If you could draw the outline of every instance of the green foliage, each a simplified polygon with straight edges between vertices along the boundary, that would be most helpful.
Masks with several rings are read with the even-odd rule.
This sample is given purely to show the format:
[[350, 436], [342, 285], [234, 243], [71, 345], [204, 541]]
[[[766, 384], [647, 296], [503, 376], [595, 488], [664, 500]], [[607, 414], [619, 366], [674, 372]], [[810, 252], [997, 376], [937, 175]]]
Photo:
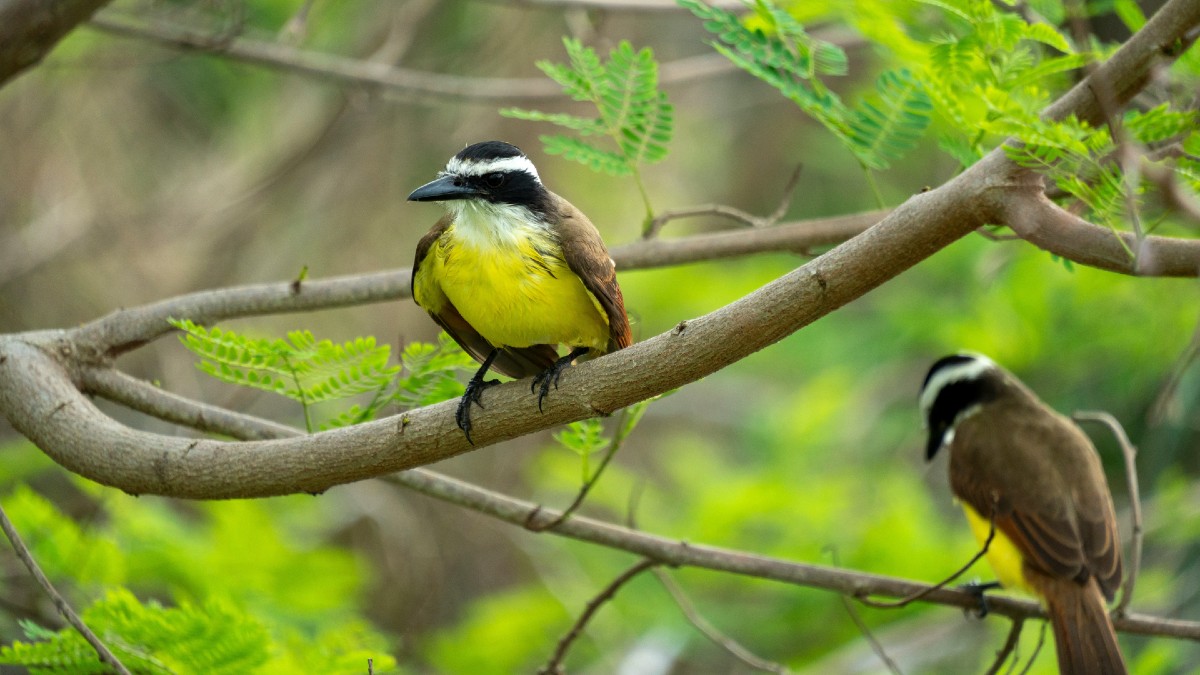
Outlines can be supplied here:
[[[179, 339], [187, 348], [201, 357], [197, 367], [208, 374], [225, 382], [277, 393], [301, 403], [310, 433], [312, 429], [308, 406], [327, 401], [335, 401], [368, 392], [379, 392], [387, 388], [399, 371], [398, 367], [387, 365], [391, 348], [387, 345], [377, 345], [373, 337], [358, 338], [340, 345], [327, 340], [318, 340], [307, 330], [289, 331], [287, 339], [254, 339], [217, 327], [208, 329], [189, 320], [168, 319], [169, 323], [183, 332]], [[378, 401], [387, 402], [376, 395], [369, 407], [356, 411], [355, 417], [365, 419], [372, 417]]]
[[[213, 672], [281, 673], [301, 672], [347, 672], [364, 668], [366, 657], [374, 658], [378, 673], [394, 667], [386, 639], [357, 616], [356, 602], [363, 584], [363, 567], [347, 550], [309, 543], [280, 517], [291, 513], [310, 531], [325, 519], [312, 498], [201, 503], [196, 513], [183, 514], [167, 500], [123, 496], [76, 478], [77, 488], [103, 502], [106, 518], [83, 529], [48, 500], [24, 484], [3, 499], [5, 509], [51, 581], [104, 597], [83, 612], [84, 621], [136, 672], [208, 673]], [[59, 665], [57, 672], [91, 672], [87, 664], [98, 665], [94, 651], [69, 628], [55, 633], [29, 624], [24, 631], [29, 640], [0, 650], [0, 662], [26, 665], [37, 671]], [[174, 607], [136, 600], [135, 595], [173, 599]]]
[[406, 346], [401, 356], [403, 372], [396, 382], [396, 390], [391, 399], [406, 409], [421, 407], [461, 396], [465, 389], [458, 378], [461, 373], [468, 373], [479, 366], [471, 356], [459, 348], [450, 336], [444, 332], [439, 334], [437, 344], [414, 342]]
[[602, 148], [587, 140], [559, 134], [540, 136], [546, 152], [585, 164], [593, 170], [616, 176], [634, 176], [647, 207], [647, 221], [654, 215], [640, 177], [640, 165], [658, 163], [666, 157], [674, 128], [674, 110], [658, 87], [658, 65], [650, 48], [635, 51], [627, 41], [622, 41], [610, 51], [607, 63], [603, 62], [593, 49], [572, 38], [565, 38], [563, 42], [569, 58], [569, 65], [539, 60], [538, 67], [561, 86], [564, 92], [575, 100], [592, 103], [598, 112], [595, 118], [514, 108], [501, 109], [501, 115], [525, 120], [547, 122], [567, 128], [582, 137], [608, 136], [616, 150]]
[[771, 2], [757, 0], [754, 5], [753, 21], [744, 22], [731, 11], [709, 6], [699, 0], [679, 0], [680, 4], [704, 21], [704, 27], [719, 39], [712, 46], [736, 65], [774, 87], [825, 127], [867, 168], [884, 169], [912, 149], [923, 134], [931, 119], [931, 103], [922, 83], [906, 68], [885, 71], [878, 78], [875, 91], [850, 108], [822, 81], [821, 76], [841, 76], [847, 73], [847, 56], [841, 48], [808, 35], [800, 22]]
[[[1145, 199], [1150, 186], [1137, 174], [1128, 178], [1117, 162], [1110, 129], [1089, 127], [1074, 119], [1046, 121], [1039, 114], [1081, 68], [1104, 57], [1102, 46], [1076, 47], [1061, 24], [1067, 19], [1061, 2], [1044, 0], [1031, 7], [1042, 20], [1029, 21], [1003, 4], [978, 0], [924, 0], [904, 6], [877, 0], [843, 3], [827, 0], [791, 4], [787, 13], [769, 0], [756, 0], [746, 18], [695, 0], [680, 0], [717, 40], [713, 47], [741, 68], [773, 86], [831, 132], [866, 169], [886, 169], [913, 149], [930, 126], [936, 127], [938, 146], [965, 168], [1008, 138], [1017, 141], [1004, 147], [1011, 159], [1046, 176], [1063, 193], [1062, 201], [1081, 203], [1088, 218], [1116, 229], [1135, 216], [1148, 223], [1162, 218], [1165, 209]], [[891, 55], [886, 69], [877, 77], [874, 89], [852, 106], [846, 105], [822, 79], [847, 73], [846, 55], [839, 49], [806, 33], [800, 19], [811, 22], [845, 21]], [[1132, 110], [1116, 121], [1139, 149], [1184, 142], [1200, 133], [1197, 114], [1184, 93], [1176, 93], [1174, 98], [1147, 110]], [[1196, 173], [1192, 157], [1152, 158], [1158, 169], [1174, 172], [1183, 184], [1194, 190]], [[1134, 2], [1115, 2], [1114, 9], [1133, 30], [1146, 22]]]
[[886, 168], [891, 161], [902, 159], [916, 144], [930, 122], [931, 106], [930, 100], [923, 87], [907, 69], [885, 71], [880, 75], [876, 88], [876, 99], [865, 98], [848, 119], [849, 127], [848, 138], [853, 143], [856, 155], [864, 165], [876, 169]]
[[286, 340], [250, 338], [227, 329], [202, 327], [188, 320], [169, 319], [171, 325], [183, 331], [180, 340], [191, 351], [201, 357], [198, 368], [221, 381], [280, 394], [302, 404], [308, 431], [313, 431], [309, 410], [313, 404], [341, 400], [361, 394], [372, 394], [365, 404], [356, 403], [321, 423], [320, 429], [341, 427], [373, 420], [386, 405], [395, 404], [407, 409], [431, 404], [461, 395], [463, 387], [457, 380], [458, 374], [472, 367], [474, 361], [445, 334], [440, 335], [438, 344], [412, 343], [405, 347], [398, 366], [388, 366], [390, 351], [389, 345], [377, 345], [373, 337], [360, 337], [342, 344], [317, 339], [307, 330], [290, 331]]
[[669, 392], [631, 405], [622, 411], [617, 419], [617, 427], [611, 438], [603, 434], [603, 424], [601, 418], [590, 418], [569, 424], [562, 430], [554, 434], [553, 438], [563, 447], [578, 455], [581, 460], [582, 484], [593, 478], [590, 458], [599, 451], [606, 449], [606, 456], [599, 467], [602, 471], [607, 462], [632, 432], [642, 418], [649, 404], [673, 392]]
[[[185, 603], [175, 608], [166, 608], [154, 602], [143, 604], [128, 590], [116, 588], [81, 613], [83, 621], [129, 669], [135, 672], [171, 674], [194, 673], [228, 674], [255, 672], [269, 660], [270, 638], [264, 626], [253, 617], [228, 602], [213, 600], [200, 604]], [[48, 637], [43, 630], [26, 631], [28, 636], [37, 642], [19, 642], [0, 648], [0, 663], [27, 667], [33, 672], [104, 672], [94, 651], [74, 628], [68, 627]]]

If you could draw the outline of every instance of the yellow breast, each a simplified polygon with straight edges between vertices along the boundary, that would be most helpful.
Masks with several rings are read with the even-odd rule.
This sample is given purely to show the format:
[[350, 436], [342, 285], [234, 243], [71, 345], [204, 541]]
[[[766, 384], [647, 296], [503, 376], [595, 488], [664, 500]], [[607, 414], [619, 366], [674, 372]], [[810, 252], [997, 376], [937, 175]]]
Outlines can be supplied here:
[[[1036, 594], [1025, 578], [1022, 563], [1022, 555], [1010, 538], [997, 528], [986, 555], [988, 562], [995, 572], [997, 579], [1006, 589], [1022, 591], [1031, 594]], [[975, 538], [981, 548], [988, 537], [992, 523], [964, 502], [963, 509]]]
[[526, 347], [537, 344], [584, 346], [601, 353], [606, 350], [609, 333], [607, 314], [575, 273], [563, 262], [561, 250], [543, 227], [512, 219], [497, 218], [495, 210], [477, 214], [466, 208], [438, 240], [419, 269], [414, 288], [415, 300], [432, 313], [438, 311], [439, 295], [448, 299], [471, 326], [493, 345], [501, 347]]

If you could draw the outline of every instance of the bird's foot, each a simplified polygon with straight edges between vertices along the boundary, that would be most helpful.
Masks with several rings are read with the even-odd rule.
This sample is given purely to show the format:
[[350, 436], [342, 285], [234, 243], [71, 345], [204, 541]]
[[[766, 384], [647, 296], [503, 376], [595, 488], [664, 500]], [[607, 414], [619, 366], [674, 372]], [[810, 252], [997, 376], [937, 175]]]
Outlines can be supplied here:
[[481, 398], [483, 391], [493, 386], [500, 384], [499, 380], [485, 380], [481, 378], [473, 378], [469, 381], [465, 391], [459, 402], [455, 417], [457, 425], [464, 433], [467, 439], [472, 445], [471, 432], [472, 424], [470, 418], [470, 407], [473, 403], [484, 409]]
[[559, 380], [564, 369], [573, 363], [575, 359], [587, 352], [588, 348], [577, 348], [557, 360], [548, 368], [534, 377], [531, 384], [531, 393], [538, 393], [538, 404], [539, 412], [543, 411], [543, 401], [549, 392], [551, 384], [557, 389]]
[[976, 617], [981, 619], [986, 617], [991, 612], [986, 594], [987, 591], [1001, 588], [1003, 586], [998, 582], [976, 582], [978, 581], [960, 585], [960, 589], [977, 597], [978, 604], [975, 610]]

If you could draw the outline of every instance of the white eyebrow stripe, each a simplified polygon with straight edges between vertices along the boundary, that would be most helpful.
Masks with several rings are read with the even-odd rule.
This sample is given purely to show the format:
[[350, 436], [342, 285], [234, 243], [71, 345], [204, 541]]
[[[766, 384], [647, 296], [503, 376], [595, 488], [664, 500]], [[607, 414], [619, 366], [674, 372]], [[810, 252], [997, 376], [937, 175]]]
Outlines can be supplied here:
[[928, 416], [938, 394], [947, 386], [955, 382], [971, 380], [976, 378], [988, 370], [997, 367], [990, 359], [977, 355], [970, 355], [974, 360], [940, 369], [933, 377], [923, 391], [920, 400], [920, 406], [923, 420], [928, 421]]
[[540, 181], [540, 177], [534, 165], [527, 157], [520, 156], [478, 161], [465, 161], [455, 157], [450, 159], [444, 173], [455, 175], [474, 176], [480, 176], [493, 172], [522, 171], [531, 175]]

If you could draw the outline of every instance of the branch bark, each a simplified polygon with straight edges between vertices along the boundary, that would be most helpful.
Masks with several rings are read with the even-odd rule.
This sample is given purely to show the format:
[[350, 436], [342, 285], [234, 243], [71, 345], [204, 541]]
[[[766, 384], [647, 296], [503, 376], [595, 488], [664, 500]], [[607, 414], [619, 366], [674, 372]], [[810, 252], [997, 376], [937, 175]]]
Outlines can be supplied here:
[[[665, 538], [581, 516], [559, 522], [561, 513], [425, 469], [415, 469], [380, 479], [512, 524], [530, 532], [543, 531], [658, 559], [671, 566], [692, 566], [830, 590], [855, 597], [882, 596], [897, 598], [920, 596], [919, 601], [971, 609], [978, 607], [978, 597], [973, 593], [878, 575], [766, 557]], [[83, 371], [84, 384], [99, 395], [176, 424], [243, 439], [304, 437], [299, 429], [201, 403], [161, 390], [146, 382], [106, 368], [93, 368]], [[1119, 631], [1200, 640], [1200, 623], [1138, 615], [1115, 619]], [[989, 610], [1018, 619], [1043, 616], [1037, 604], [1000, 596], [989, 596]]]
[[26, 69], [38, 63], [75, 27], [88, 19], [111, 0], [0, 0], [0, 86]]
[[[0, 407], [13, 425], [64, 466], [104, 484], [132, 492], [209, 499], [320, 492], [331, 486], [436, 462], [472, 449], [454, 423], [452, 401], [370, 423], [296, 439], [237, 442], [181, 439], [130, 429], [103, 415], [79, 390], [81, 364], [105, 365], [112, 354], [166, 332], [165, 316], [202, 320], [289, 308], [316, 301], [305, 291], [316, 284], [304, 284], [298, 294], [284, 284], [233, 308], [222, 304], [242, 292], [236, 289], [163, 302], [127, 315], [118, 314], [73, 331], [57, 331], [0, 337], [0, 377], [9, 384], [0, 391]], [[631, 347], [567, 370], [543, 414], [531, 414], [533, 402], [522, 382], [489, 389], [488, 407], [477, 414], [476, 448], [571, 421], [601, 415], [699, 379], [773, 343], [855, 299], [980, 226], [1005, 222], [1014, 201], [1042, 200], [1041, 178], [1016, 166], [998, 149], [938, 189], [916, 195], [868, 230], [740, 300]], [[1179, 43], [1200, 20], [1200, 1], [1172, 0], [1092, 76], [1105, 78], [1117, 103], [1128, 102], [1153, 68], [1177, 52]], [[1074, 113], [1093, 122], [1100, 113], [1086, 80], [1048, 110], [1050, 116]], [[317, 288], [349, 304], [360, 290], [344, 279]], [[406, 289], [406, 280], [393, 274], [383, 282], [393, 296]]]
[[[339, 84], [386, 90], [438, 101], [449, 99], [487, 104], [564, 98], [561, 87], [547, 78], [521, 78], [473, 77], [423, 71], [349, 57], [300, 49], [285, 44], [242, 37], [216, 39], [212, 36], [180, 29], [166, 29], [103, 15], [92, 18], [88, 26], [110, 35], [145, 40], [173, 49], [204, 52]], [[687, 57], [661, 65], [660, 81], [665, 84], [688, 82], [736, 70], [727, 60], [716, 53]]]

